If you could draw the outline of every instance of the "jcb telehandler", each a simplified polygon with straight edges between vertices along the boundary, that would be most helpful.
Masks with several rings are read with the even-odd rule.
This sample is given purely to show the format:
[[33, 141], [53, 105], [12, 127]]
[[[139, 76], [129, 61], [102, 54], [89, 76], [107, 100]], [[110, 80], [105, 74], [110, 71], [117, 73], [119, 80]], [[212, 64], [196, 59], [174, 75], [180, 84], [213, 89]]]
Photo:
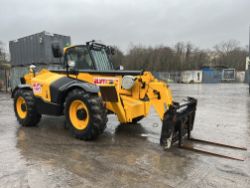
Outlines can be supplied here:
[[116, 114], [121, 124], [135, 123], [147, 116], [151, 107], [153, 107], [163, 122], [160, 142], [165, 148], [169, 148], [175, 141], [179, 140], [186, 135], [190, 136], [190, 132], [193, 128], [194, 121], [197, 102], [195, 98], [188, 98], [186, 103], [182, 104], [173, 102], [171, 92], [167, 84], [158, 80], [149, 72], [141, 70], [135, 71], [116, 70], [110, 60], [110, 56], [114, 53], [114, 48], [92, 41], [82, 45], [72, 46], [62, 49], [56, 42], [52, 46], [52, 50], [55, 57], [63, 59], [64, 68], [60, 70], [42, 70], [36, 73], [35, 66], [30, 66], [30, 72], [20, 79], [22, 83], [14, 89], [12, 93], [14, 100], [14, 108], [16, 116], [20, 124], [24, 126], [35, 126], [40, 120], [42, 114], [58, 116], [64, 115], [68, 126], [73, 135], [79, 139], [88, 140], [94, 139], [103, 132], [106, 126], [108, 113]]

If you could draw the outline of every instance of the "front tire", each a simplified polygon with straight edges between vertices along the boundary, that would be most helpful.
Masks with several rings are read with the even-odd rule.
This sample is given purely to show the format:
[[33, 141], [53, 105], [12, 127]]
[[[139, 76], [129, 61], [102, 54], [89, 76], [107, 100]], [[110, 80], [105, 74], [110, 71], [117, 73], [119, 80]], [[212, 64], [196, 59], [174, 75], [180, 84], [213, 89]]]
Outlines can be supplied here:
[[140, 116], [138, 117], [137, 117], [132, 120], [132, 124], [138, 124], [138, 122], [142, 120], [144, 117], [145, 116]]
[[65, 105], [64, 112], [66, 119], [67, 126], [75, 137], [80, 139], [87, 140], [92, 140], [98, 137], [103, 132], [106, 127], [107, 119], [107, 115], [106, 110], [104, 106], [100, 97], [96, 94], [92, 94], [88, 93], [81, 89], [73, 89], [67, 96], [65, 100]]
[[40, 120], [41, 119], [41, 115], [37, 112], [35, 105], [35, 101], [33, 93], [31, 90], [23, 89], [19, 89], [15, 92], [14, 97], [14, 109], [16, 117], [19, 123], [23, 126], [36, 126]]

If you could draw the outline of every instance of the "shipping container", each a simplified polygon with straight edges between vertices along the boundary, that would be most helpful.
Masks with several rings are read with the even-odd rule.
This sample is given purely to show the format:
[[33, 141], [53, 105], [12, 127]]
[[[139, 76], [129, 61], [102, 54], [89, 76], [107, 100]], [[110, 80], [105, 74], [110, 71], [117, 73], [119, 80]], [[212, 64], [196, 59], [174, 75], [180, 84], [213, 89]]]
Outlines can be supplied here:
[[203, 68], [202, 71], [202, 82], [205, 83], [221, 83], [222, 77], [222, 72], [221, 70], [217, 70], [212, 68]]
[[193, 70], [191, 71], [185, 71], [181, 72], [181, 82], [184, 83], [201, 83], [202, 81], [202, 71], [200, 70]]
[[53, 42], [57, 42], [63, 47], [70, 45], [71, 41], [70, 36], [65, 36], [57, 34], [52, 34], [45, 31], [40, 33], [39, 33], [14, 40], [9, 42], [10, 55], [11, 59], [11, 65], [13, 66], [17, 66], [24, 65], [22, 66], [33, 64], [56, 64], [60, 63], [60, 59], [56, 58], [53, 57], [51, 46]]

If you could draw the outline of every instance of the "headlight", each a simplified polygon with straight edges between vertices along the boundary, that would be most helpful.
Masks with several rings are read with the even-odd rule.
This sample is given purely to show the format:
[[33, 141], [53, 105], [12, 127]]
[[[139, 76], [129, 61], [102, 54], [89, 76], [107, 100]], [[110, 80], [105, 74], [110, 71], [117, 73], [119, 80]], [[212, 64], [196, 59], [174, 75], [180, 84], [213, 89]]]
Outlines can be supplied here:
[[127, 90], [131, 89], [134, 85], [135, 83], [136, 78], [135, 77], [130, 75], [127, 75], [123, 77], [122, 82], [122, 88], [126, 89]]

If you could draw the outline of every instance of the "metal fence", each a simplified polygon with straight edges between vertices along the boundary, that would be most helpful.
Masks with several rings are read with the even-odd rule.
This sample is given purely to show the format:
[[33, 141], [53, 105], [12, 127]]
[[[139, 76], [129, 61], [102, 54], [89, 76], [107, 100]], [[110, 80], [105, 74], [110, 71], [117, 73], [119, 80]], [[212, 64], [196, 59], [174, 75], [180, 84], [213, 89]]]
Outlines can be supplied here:
[[0, 91], [5, 91], [7, 92], [10, 86], [10, 81], [9, 83], [10, 79], [10, 69], [8, 67], [0, 66]]
[[154, 76], [159, 79], [162, 80], [169, 82], [174, 82], [179, 83], [181, 80], [181, 72], [153, 72]]
[[[17, 67], [12, 67], [10, 71], [10, 85], [11, 89], [13, 89], [18, 85], [20, 84], [20, 78], [22, 77], [29, 72], [29, 66], [15, 66]], [[57, 65], [51, 64], [53, 65], [36, 65], [36, 71], [39, 71], [43, 69], [58, 69], [62, 68], [62, 65]]]
[[229, 69], [223, 69], [222, 72], [222, 81], [235, 81], [236, 73], [235, 69], [233, 68]]
[[243, 71], [237, 71], [234, 69], [220, 69], [222, 70], [214, 69], [205, 69], [203, 70], [186, 71], [174, 72], [153, 72], [154, 76], [161, 80], [168, 81], [166, 82], [185, 83], [212, 83], [233, 82], [243, 82], [246, 78], [247, 83], [250, 79], [250, 71], [245, 72]]

